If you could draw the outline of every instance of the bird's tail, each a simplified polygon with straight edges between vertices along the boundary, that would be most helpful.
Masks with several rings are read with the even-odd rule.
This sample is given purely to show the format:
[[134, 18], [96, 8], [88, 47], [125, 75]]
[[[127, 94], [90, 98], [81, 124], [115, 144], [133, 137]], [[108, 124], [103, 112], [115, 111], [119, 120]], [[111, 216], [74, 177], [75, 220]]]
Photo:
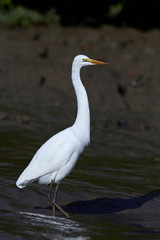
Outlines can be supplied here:
[[16, 186], [21, 189], [22, 188], [26, 187], [27, 185], [31, 183], [37, 179], [35, 176], [31, 177], [28, 171], [28, 168], [26, 168], [19, 177], [16, 183]]
[[20, 177], [22, 176], [20, 176], [17, 181], [16, 184], [17, 187], [21, 189], [25, 187], [29, 184], [30, 181], [29, 180], [21, 181]]

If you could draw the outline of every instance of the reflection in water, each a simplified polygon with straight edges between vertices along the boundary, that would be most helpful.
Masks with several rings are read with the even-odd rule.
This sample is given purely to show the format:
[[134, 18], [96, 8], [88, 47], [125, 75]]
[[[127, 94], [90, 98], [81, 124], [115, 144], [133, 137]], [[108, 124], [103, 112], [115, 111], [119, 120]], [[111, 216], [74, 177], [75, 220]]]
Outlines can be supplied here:
[[[84, 236], [86, 232], [86, 228], [85, 228], [78, 223], [78, 222], [64, 218], [58, 217], [47, 216], [43, 214], [39, 214], [27, 212], [20, 212], [20, 213], [23, 217], [24, 224], [27, 223], [27, 225], [31, 227], [32, 226], [35, 230], [36, 228], [41, 229], [41, 232], [42, 236], [48, 239], [66, 239], [68, 236], [69, 238], [70, 239], [78, 239], [85, 240], [90, 238]], [[27, 231], [29, 234], [29, 229]], [[29, 223], [28, 221], [29, 219]]]

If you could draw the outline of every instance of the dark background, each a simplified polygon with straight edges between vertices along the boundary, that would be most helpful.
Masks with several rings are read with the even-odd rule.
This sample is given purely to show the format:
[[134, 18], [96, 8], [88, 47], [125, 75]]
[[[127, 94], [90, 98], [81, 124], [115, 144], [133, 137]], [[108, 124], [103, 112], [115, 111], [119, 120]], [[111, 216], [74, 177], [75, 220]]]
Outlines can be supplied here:
[[127, 0], [90, 1], [64, 1], [54, 0], [56, 1], [50, 0], [42, 1], [36, 2], [38, 1], [18, 0], [11, 1], [14, 5], [14, 6], [18, 5], [22, 5], [25, 7], [36, 10], [42, 13], [44, 13], [53, 7], [60, 16], [62, 26], [75, 25], [83, 25], [98, 26], [105, 23], [109, 24], [113, 24], [117, 26], [121, 26], [125, 25], [147, 30], [151, 28], [160, 28], [159, 13], [159, 5], [160, 5], [158, 0], [152, 1]]

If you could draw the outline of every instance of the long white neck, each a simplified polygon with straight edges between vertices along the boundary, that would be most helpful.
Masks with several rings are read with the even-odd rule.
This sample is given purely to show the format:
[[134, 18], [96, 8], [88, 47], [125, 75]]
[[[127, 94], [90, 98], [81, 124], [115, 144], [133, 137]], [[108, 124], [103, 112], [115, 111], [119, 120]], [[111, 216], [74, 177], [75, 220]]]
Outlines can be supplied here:
[[79, 66], [73, 64], [72, 67], [72, 81], [75, 91], [77, 99], [77, 108], [78, 108], [77, 112], [77, 116], [75, 122], [72, 127], [75, 133], [79, 139], [84, 145], [84, 147], [89, 144], [90, 140], [90, 117], [89, 104], [87, 94], [85, 89], [81, 81], [80, 76], [80, 67], [77, 67]]

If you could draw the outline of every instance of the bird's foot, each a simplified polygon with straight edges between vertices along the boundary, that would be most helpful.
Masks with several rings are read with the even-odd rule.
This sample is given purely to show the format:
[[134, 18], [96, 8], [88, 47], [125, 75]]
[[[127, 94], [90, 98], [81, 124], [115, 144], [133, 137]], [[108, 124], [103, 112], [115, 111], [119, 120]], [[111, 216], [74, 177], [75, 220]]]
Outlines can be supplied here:
[[55, 216], [55, 208], [57, 208], [65, 217], [70, 218], [70, 215], [64, 210], [55, 202], [51, 200], [50, 196], [48, 196], [48, 199], [51, 204], [52, 204], [53, 210], [53, 216]]

